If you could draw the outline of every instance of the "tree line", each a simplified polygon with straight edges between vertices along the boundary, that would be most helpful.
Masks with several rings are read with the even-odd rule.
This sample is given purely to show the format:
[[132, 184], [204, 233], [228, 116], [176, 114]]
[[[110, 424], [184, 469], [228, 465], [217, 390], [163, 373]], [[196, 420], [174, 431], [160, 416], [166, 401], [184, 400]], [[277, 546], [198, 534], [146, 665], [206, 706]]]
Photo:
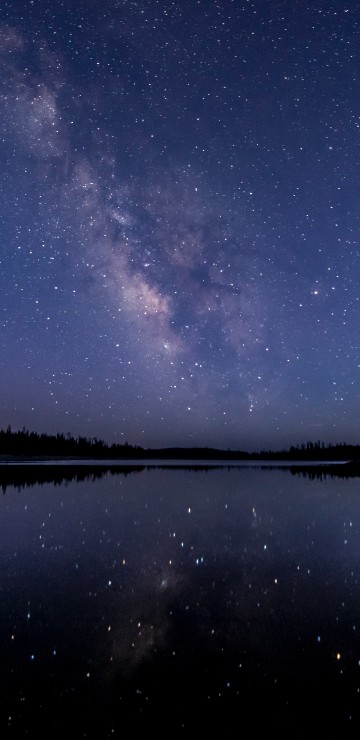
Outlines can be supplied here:
[[323, 441], [308, 441], [289, 448], [275, 451], [269, 450], [264, 450], [260, 452], [251, 454], [251, 458], [266, 459], [303, 460], [315, 461], [354, 460], [360, 459], [360, 446], [346, 443], [347, 442], [325, 444]]
[[103, 459], [111, 457], [120, 458], [137, 456], [142, 448], [130, 445], [126, 441], [123, 445], [117, 444], [109, 444], [96, 437], [74, 437], [69, 433], [65, 435], [61, 433], [52, 435], [30, 431], [24, 428], [20, 431], [12, 431], [11, 426], [6, 429], [0, 430], [0, 455], [7, 456], [25, 456], [34, 457], [38, 456], [53, 457], [86, 457]]
[[205, 447], [173, 447], [158, 449], [146, 449], [137, 445], [109, 443], [95, 437], [74, 437], [69, 433], [65, 435], [61, 433], [54, 435], [30, 431], [25, 428], [14, 432], [9, 425], [8, 428], [0, 430], [0, 455], [7, 457], [89, 458], [94, 459], [137, 459], [141, 458], [227, 460], [312, 460], [316, 461], [355, 460], [360, 459], [360, 446], [348, 444], [344, 442], [326, 444], [320, 441], [313, 442], [309, 441], [287, 449], [273, 450], [264, 450], [257, 452], [247, 452], [240, 450], [222, 450]]

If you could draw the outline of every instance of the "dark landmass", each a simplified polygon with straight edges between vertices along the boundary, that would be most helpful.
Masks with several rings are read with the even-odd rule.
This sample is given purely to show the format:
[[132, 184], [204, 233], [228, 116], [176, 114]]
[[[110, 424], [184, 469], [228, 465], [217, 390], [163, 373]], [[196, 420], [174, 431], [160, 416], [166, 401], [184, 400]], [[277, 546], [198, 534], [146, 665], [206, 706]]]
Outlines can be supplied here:
[[[360, 447], [343, 443], [326, 446], [322, 443], [308, 443], [288, 450], [249, 452], [197, 447], [187, 448], [173, 447], [158, 449], [146, 449], [128, 444], [120, 445], [109, 445], [95, 438], [74, 438], [60, 434], [54, 436], [26, 431], [13, 432], [10, 428], [0, 431], [0, 486], [4, 493], [9, 485], [19, 489], [28, 486], [49, 483], [59, 484], [72, 481], [96, 480], [107, 474], [120, 474], [127, 475], [144, 470], [147, 466], [182, 468], [200, 471], [214, 469], [217, 462], [223, 466], [227, 461], [233, 466], [238, 462], [256, 463], [257, 468], [263, 460], [271, 470], [272, 460], [275, 468], [285, 470], [293, 475], [299, 475], [313, 479], [360, 477]], [[281, 462], [287, 463], [282, 469]]]
[[[284, 469], [294, 475], [301, 475], [314, 479], [330, 477], [360, 477], [360, 446], [343, 443], [326, 445], [319, 441], [315, 443], [311, 442], [281, 450], [264, 450], [257, 452], [247, 452], [240, 450], [226, 450], [204, 447], [172, 447], [157, 449], [146, 449], [141, 446], [110, 444], [96, 438], [74, 437], [61, 434], [54, 435], [40, 434], [23, 429], [14, 433], [9, 426], [6, 430], [0, 430], [0, 485], [4, 492], [9, 485], [19, 488], [30, 485], [50, 482], [58, 484], [68, 481], [94, 480], [108, 473], [125, 475], [145, 469], [144, 461], [161, 461], [174, 461], [174, 467], [179, 467], [179, 463], [189, 463], [191, 469], [206, 469], [206, 462], [213, 464], [217, 462], [274, 462], [279, 470], [279, 462], [291, 462]], [[128, 464], [120, 464], [126, 460]]]
[[21, 459], [54, 459], [129, 460], [154, 459], [232, 461], [260, 460], [311, 461], [326, 462], [360, 460], [360, 446], [343, 443], [325, 445], [322, 441], [309, 442], [287, 449], [247, 452], [240, 450], [224, 450], [206, 447], [172, 447], [157, 449], [147, 449], [137, 445], [123, 444], [109, 444], [95, 437], [90, 438], [59, 434], [55, 435], [41, 434], [24, 429], [14, 432], [10, 426], [5, 430], [0, 430], [0, 457], [3, 461]]

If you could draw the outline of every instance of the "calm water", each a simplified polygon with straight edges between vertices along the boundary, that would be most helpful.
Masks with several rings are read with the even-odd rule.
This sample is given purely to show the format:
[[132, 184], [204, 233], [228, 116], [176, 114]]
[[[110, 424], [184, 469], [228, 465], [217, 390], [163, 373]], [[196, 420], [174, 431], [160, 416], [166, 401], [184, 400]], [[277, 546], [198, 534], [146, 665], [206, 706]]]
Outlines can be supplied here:
[[360, 724], [360, 479], [308, 479], [287, 471], [221, 467], [207, 470], [129, 468], [126, 473], [91, 474], [91, 479], [50, 482], [12, 486], [8, 479], [0, 504], [1, 592], [0, 611], [1, 737], [51, 737], [55, 729], [73, 738], [128, 738], [136, 731], [155, 732], [162, 737], [210, 730], [247, 738], [274, 731], [278, 738], [358, 738]]

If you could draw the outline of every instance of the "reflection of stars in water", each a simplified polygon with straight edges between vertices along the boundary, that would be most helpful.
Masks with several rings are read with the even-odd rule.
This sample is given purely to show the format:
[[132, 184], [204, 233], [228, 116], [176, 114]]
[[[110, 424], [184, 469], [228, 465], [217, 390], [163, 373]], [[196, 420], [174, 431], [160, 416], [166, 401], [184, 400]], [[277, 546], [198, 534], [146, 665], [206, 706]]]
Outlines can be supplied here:
[[176, 589], [182, 581], [182, 579], [176, 571], [172, 560], [169, 560], [168, 565], [162, 568], [160, 579], [160, 583], [159, 587], [161, 591], [167, 591], [171, 589]]
[[[169, 606], [184, 585], [184, 576], [176, 570], [172, 557], [161, 566], [158, 555], [152, 564], [141, 568], [132, 575], [132, 588], [131, 611], [124, 620], [124, 604], [121, 608], [122, 618], [118, 625], [115, 620], [107, 627], [107, 631], [111, 637], [111, 654], [109, 659], [114, 671], [120, 663], [124, 670], [132, 670], [151, 654], [165, 644], [170, 624]], [[114, 591], [115, 594], [119, 593], [120, 603], [122, 603], [122, 592]], [[176, 537], [175, 533], [171, 533], [169, 537]], [[113, 583], [109, 580], [107, 586]]]
[[168, 586], [168, 579], [169, 578], [165, 577], [161, 580], [160, 587], [160, 589], [163, 590], [167, 588]]
[[[179, 471], [162, 472], [166, 484], [159, 486], [158, 471], [146, 471], [147, 481], [156, 480], [144, 505], [141, 473], [136, 482], [129, 476], [114, 482], [117, 506], [105, 508], [105, 522], [96, 517], [91, 527], [83, 512], [93, 513], [88, 486], [82, 514], [73, 536], [81, 552], [69, 561], [76, 594], [74, 605], [78, 610], [81, 588], [85, 599], [83, 616], [88, 629], [78, 622], [86, 647], [79, 660], [79, 675], [85, 688], [101, 686], [101, 701], [107, 689], [119, 705], [121, 693], [125, 703], [126, 691], [137, 694], [141, 711], [156, 698], [155, 676], [169, 683], [169, 691], [180, 694], [184, 675], [190, 676], [185, 695], [215, 703], [231, 697], [242, 696], [246, 682], [277, 680], [280, 693], [290, 674], [303, 677], [309, 669], [309, 680], [318, 686], [324, 670], [318, 666], [332, 666], [332, 681], [341, 681], [353, 671], [357, 677], [359, 656], [355, 646], [357, 604], [356, 599], [357, 569], [339, 570], [339, 548], [331, 559], [335, 532], [349, 565], [349, 552], [358, 530], [353, 501], [346, 516], [343, 499], [341, 516], [325, 516], [323, 529], [316, 525], [320, 510], [318, 496], [299, 497], [300, 488], [284, 485], [283, 474], [271, 473], [280, 483], [275, 490], [267, 473], [265, 496], [259, 496], [259, 476], [253, 489], [243, 488], [251, 471], [222, 471], [219, 491], [213, 483], [221, 473], [214, 471], [181, 474], [180, 496], [164, 496]], [[54, 672], [62, 662], [69, 634], [60, 641], [51, 634], [45, 651], [42, 624], [44, 609], [42, 593], [37, 600], [21, 601], [21, 618], [27, 632], [34, 624], [37, 633], [29, 640], [24, 660], [31, 675], [43, 667], [45, 657]], [[85, 554], [80, 544], [86, 524], [88, 549]], [[332, 601], [329, 613], [326, 599], [318, 598], [319, 592]], [[126, 486], [133, 484], [133, 497], [126, 495]], [[47, 554], [36, 543], [44, 565]], [[12, 620], [8, 635], [18, 636]], [[93, 569], [94, 544], [99, 567]], [[112, 485], [107, 477], [104, 496]], [[51, 654], [57, 645], [59, 653], [55, 660]], [[164, 695], [161, 690], [157, 711]], [[359, 685], [355, 676], [354, 693]], [[53, 563], [53, 550], [48, 563]]]

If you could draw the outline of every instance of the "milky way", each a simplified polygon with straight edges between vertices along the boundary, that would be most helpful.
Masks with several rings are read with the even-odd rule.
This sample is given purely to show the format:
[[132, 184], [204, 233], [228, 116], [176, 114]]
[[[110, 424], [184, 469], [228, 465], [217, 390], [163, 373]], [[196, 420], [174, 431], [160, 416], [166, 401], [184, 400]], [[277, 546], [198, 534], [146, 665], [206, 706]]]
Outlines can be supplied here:
[[1, 145], [0, 300], [1, 331], [0, 426], [94, 436], [146, 446], [201, 445], [249, 449], [286, 446], [311, 439], [358, 442], [359, 399], [359, 158], [360, 112], [358, 100], [360, 10], [351, 3], [206, 0], [177, 2], [88, 0], [53, 2], [49, 0], [3, 1], [0, 10], [0, 141]]

